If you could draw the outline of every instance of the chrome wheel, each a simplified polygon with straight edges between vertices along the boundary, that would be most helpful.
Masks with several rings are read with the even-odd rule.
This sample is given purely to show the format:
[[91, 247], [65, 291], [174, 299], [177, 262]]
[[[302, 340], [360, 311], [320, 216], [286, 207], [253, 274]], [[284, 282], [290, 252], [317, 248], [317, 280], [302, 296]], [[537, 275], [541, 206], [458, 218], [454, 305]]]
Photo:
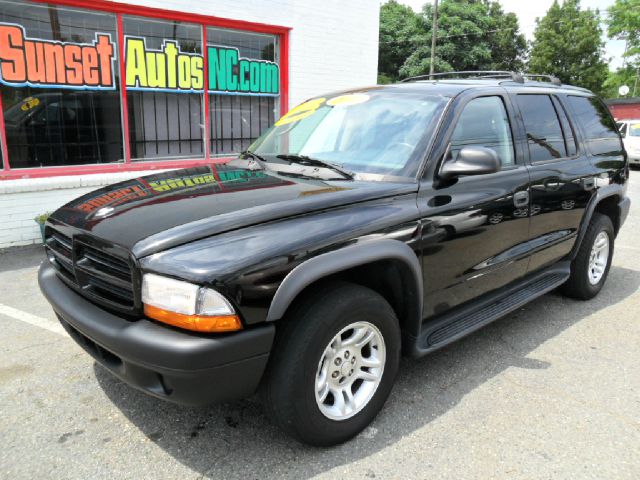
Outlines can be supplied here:
[[588, 269], [588, 274], [589, 282], [593, 285], [598, 284], [604, 275], [606, 270], [609, 258], [610, 244], [609, 236], [606, 231], [601, 231], [596, 237], [591, 251]]
[[356, 322], [342, 329], [331, 341], [325, 349], [319, 362], [316, 377], [315, 397], [318, 406], [323, 415], [330, 419], [340, 421], [353, 417], [367, 405], [375, 393], [381, 381], [384, 370], [386, 355], [384, 339], [378, 328], [369, 322]]

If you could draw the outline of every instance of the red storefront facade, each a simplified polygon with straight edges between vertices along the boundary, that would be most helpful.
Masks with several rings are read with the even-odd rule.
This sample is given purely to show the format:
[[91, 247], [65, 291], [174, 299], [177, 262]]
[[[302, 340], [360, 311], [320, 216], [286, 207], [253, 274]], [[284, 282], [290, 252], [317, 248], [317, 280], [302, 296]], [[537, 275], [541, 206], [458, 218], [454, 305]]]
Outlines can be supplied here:
[[[97, 34], [83, 18], [95, 16], [101, 25], [113, 25], [108, 36], [113, 45], [114, 85], [108, 92], [100, 87], [57, 85], [52, 86], [8, 81], [9, 75], [0, 76], [0, 180], [178, 168], [223, 161], [241, 149], [287, 110], [289, 93], [289, 27], [215, 17], [100, 0], [95, 0], [89, 5], [79, 0], [59, 0], [24, 2], [0, 0], [0, 27], [5, 26], [8, 33], [25, 32], [18, 42], [9, 45], [15, 49], [31, 41], [37, 54], [38, 43], [48, 42], [52, 51], [63, 47], [72, 52], [87, 48], [87, 39]], [[140, 41], [141, 48], [146, 48], [154, 42], [159, 45], [142, 53], [156, 56], [169, 44], [175, 55], [192, 56], [200, 67], [200, 79], [211, 82], [210, 59], [224, 59], [222, 53], [231, 51], [234, 73], [239, 69], [246, 71], [246, 91], [228, 91], [219, 85], [214, 89], [202, 84], [183, 93], [171, 88], [149, 88], [130, 82], [128, 76], [133, 69], [126, 63], [129, 50], [124, 49], [135, 40]], [[53, 110], [56, 102], [63, 115], [79, 117], [79, 112], [87, 110], [88, 121], [97, 133], [84, 134], [81, 119], [75, 118], [77, 134], [69, 133], [69, 121], [55, 123], [47, 112], [29, 128], [15, 127], [21, 123], [13, 117], [35, 116], [36, 110]], [[277, 87], [270, 87], [269, 93], [249, 91], [250, 74], [264, 66], [277, 69]], [[15, 74], [16, 64], [1, 56], [16, 53], [0, 46], [0, 64], [8, 73]], [[240, 124], [233, 133], [234, 112], [254, 117], [251, 126]], [[101, 128], [106, 131], [105, 122], [120, 123], [109, 127], [111, 147], [106, 147]], [[72, 154], [70, 137], [79, 145]], [[175, 125], [184, 132], [174, 138]], [[100, 109], [99, 103], [109, 104], [109, 110]], [[67, 63], [67, 77], [71, 75], [72, 67]], [[170, 35], [181, 29], [189, 33]], [[221, 57], [210, 56], [213, 48]], [[40, 151], [33, 145], [42, 142]], [[101, 115], [109, 120], [96, 121]], [[83, 135], [91, 140], [78, 141]], [[27, 61], [29, 52], [25, 45]], [[86, 108], [75, 105], [91, 105]]]

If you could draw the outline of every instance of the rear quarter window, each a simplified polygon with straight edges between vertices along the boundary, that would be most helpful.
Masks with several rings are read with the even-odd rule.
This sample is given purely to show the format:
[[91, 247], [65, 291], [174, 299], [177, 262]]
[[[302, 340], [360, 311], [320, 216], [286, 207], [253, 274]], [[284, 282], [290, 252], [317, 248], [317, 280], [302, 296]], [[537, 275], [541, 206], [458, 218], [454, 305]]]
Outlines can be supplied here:
[[585, 135], [585, 142], [590, 152], [594, 155], [617, 155], [622, 154], [622, 145], [618, 129], [606, 106], [597, 97], [568, 96], [568, 102], [574, 114], [574, 122], [582, 127]]

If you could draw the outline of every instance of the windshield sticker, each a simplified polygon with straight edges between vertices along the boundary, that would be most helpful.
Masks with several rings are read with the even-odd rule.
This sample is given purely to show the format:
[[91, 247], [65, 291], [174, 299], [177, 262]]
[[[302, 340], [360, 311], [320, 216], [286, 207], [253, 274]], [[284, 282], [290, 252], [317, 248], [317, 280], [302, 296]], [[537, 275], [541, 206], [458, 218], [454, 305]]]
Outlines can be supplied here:
[[27, 97], [27, 98], [23, 100], [23, 104], [20, 107], [22, 111], [26, 112], [34, 108], [40, 104], [40, 100], [37, 98], [31, 97]]
[[355, 94], [347, 94], [335, 97], [327, 101], [327, 105], [332, 106], [349, 106], [363, 103], [369, 100], [370, 98], [367, 94], [357, 93]]
[[324, 97], [307, 101], [295, 107], [288, 112], [275, 123], [276, 126], [280, 126], [299, 121], [315, 113], [319, 107], [325, 103], [326, 99]]
[[50, 87], [96, 90], [115, 90], [115, 75], [114, 64], [116, 57], [116, 49], [109, 33], [96, 33], [94, 42], [90, 44], [54, 41], [27, 37], [24, 26], [2, 23], [0, 27], [0, 83], [13, 87], [21, 87], [52, 88]]

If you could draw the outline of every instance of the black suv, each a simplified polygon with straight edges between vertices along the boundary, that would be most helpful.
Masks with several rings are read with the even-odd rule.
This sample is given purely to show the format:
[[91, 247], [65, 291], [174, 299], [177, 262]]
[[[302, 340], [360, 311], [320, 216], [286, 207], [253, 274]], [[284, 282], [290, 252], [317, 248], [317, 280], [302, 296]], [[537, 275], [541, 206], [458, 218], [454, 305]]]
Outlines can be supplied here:
[[279, 426], [302, 442], [327, 446], [349, 439], [370, 423], [390, 394], [402, 353], [416, 357], [435, 351], [559, 286], [570, 297], [589, 300], [603, 287], [611, 263], [615, 238], [628, 213], [628, 161], [614, 121], [602, 101], [585, 90], [514, 73], [478, 73], [484, 78], [418, 79], [395, 85], [371, 87], [314, 98], [291, 110], [244, 152], [231, 162], [155, 174], [106, 187], [78, 198], [55, 212], [46, 224], [46, 249], [49, 261], [41, 266], [38, 283], [66, 330], [100, 364], [127, 383], [154, 396], [179, 403], [197, 405], [229, 400], [260, 392], [268, 413]]

